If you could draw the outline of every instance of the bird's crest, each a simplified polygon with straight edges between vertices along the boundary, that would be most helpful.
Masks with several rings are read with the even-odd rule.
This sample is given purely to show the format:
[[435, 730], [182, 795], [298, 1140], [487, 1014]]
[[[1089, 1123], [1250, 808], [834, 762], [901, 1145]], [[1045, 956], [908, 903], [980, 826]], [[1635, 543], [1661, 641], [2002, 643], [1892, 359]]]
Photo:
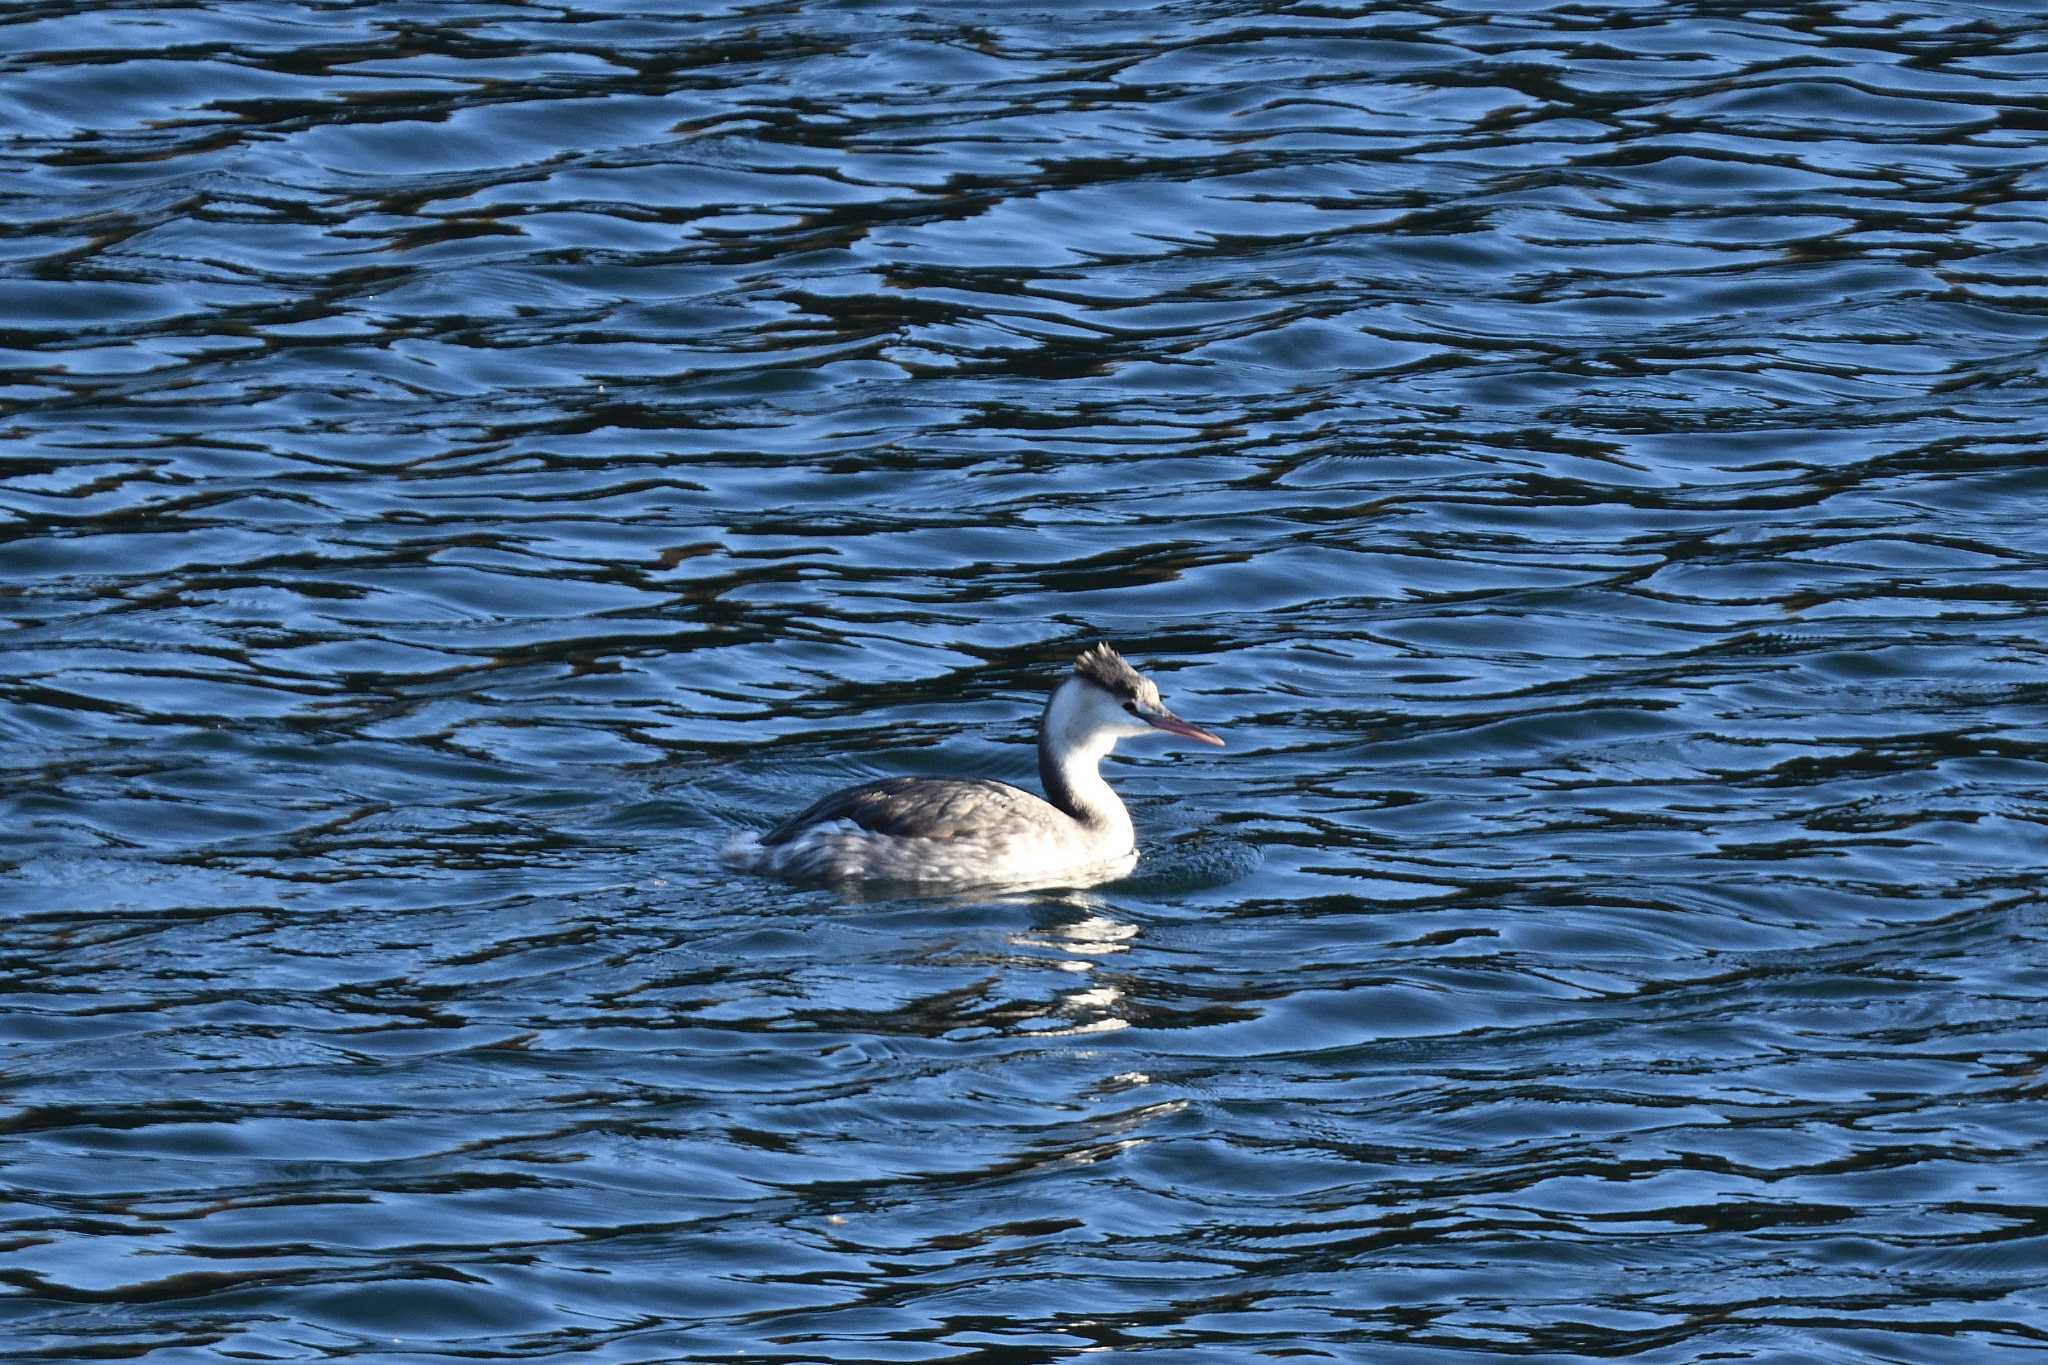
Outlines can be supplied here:
[[1157, 705], [1157, 689], [1125, 660], [1105, 643], [1099, 643], [1078, 656], [1075, 665], [1075, 674], [1123, 700], [1138, 700]]

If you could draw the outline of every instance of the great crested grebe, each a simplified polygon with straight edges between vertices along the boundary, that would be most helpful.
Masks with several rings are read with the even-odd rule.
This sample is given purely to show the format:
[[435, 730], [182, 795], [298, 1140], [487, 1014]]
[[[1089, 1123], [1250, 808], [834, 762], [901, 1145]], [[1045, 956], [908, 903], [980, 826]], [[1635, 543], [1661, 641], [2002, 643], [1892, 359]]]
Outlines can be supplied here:
[[1223, 740], [1174, 716], [1164, 705], [1157, 687], [1104, 643], [1080, 654], [1071, 673], [1054, 688], [1043, 715], [1037, 749], [1045, 799], [1009, 784], [988, 779], [894, 778], [856, 786], [831, 794], [763, 835], [738, 835], [724, 848], [724, 861], [737, 867], [798, 880], [936, 882], [967, 884], [1037, 880], [1130, 858], [1135, 853], [1134, 828], [1124, 805], [1099, 772], [1099, 763], [1121, 739], [1165, 733], [1221, 747]]

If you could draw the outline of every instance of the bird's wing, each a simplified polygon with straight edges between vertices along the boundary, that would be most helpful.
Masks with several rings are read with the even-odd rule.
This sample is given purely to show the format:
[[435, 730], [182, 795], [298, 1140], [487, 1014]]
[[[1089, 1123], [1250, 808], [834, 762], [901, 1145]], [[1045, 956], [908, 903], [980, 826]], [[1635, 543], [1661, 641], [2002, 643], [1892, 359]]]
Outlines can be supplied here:
[[946, 839], [971, 838], [992, 834], [1006, 826], [1014, 827], [1021, 819], [1040, 823], [1053, 809], [1041, 799], [1012, 785], [985, 779], [941, 779], [897, 778], [856, 786], [829, 795], [762, 836], [762, 845], [784, 843], [812, 824], [843, 819], [881, 835]]

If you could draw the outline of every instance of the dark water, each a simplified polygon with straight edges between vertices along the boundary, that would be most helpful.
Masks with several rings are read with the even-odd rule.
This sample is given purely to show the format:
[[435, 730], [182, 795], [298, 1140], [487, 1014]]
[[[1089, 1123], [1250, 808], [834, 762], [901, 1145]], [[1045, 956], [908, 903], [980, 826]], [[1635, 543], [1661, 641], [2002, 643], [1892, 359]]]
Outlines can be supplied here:
[[[0, 11], [0, 734], [6, 914], [0, 944], [0, 1354], [9, 1360], [858, 1361], [2016, 1360], [2048, 1349], [2048, 29], [2035, 7], [1989, 5], [755, 5], [676, 13], [592, 4], [38, 2]], [[862, 902], [720, 874], [712, 850], [839, 783], [908, 771], [1029, 778], [1035, 709], [1078, 646], [1115, 640], [1232, 747], [1119, 761], [1147, 854], [1131, 880], [1082, 892]]]

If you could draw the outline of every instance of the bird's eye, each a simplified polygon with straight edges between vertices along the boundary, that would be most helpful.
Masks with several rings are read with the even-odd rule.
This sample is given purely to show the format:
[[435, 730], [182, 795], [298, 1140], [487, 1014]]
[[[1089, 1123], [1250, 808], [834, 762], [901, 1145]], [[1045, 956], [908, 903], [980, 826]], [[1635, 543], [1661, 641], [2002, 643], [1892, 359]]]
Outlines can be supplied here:
[[1138, 710], [1137, 705], [1135, 701], [1128, 701], [1124, 703], [1124, 709], [1134, 715], [1136, 715]]

